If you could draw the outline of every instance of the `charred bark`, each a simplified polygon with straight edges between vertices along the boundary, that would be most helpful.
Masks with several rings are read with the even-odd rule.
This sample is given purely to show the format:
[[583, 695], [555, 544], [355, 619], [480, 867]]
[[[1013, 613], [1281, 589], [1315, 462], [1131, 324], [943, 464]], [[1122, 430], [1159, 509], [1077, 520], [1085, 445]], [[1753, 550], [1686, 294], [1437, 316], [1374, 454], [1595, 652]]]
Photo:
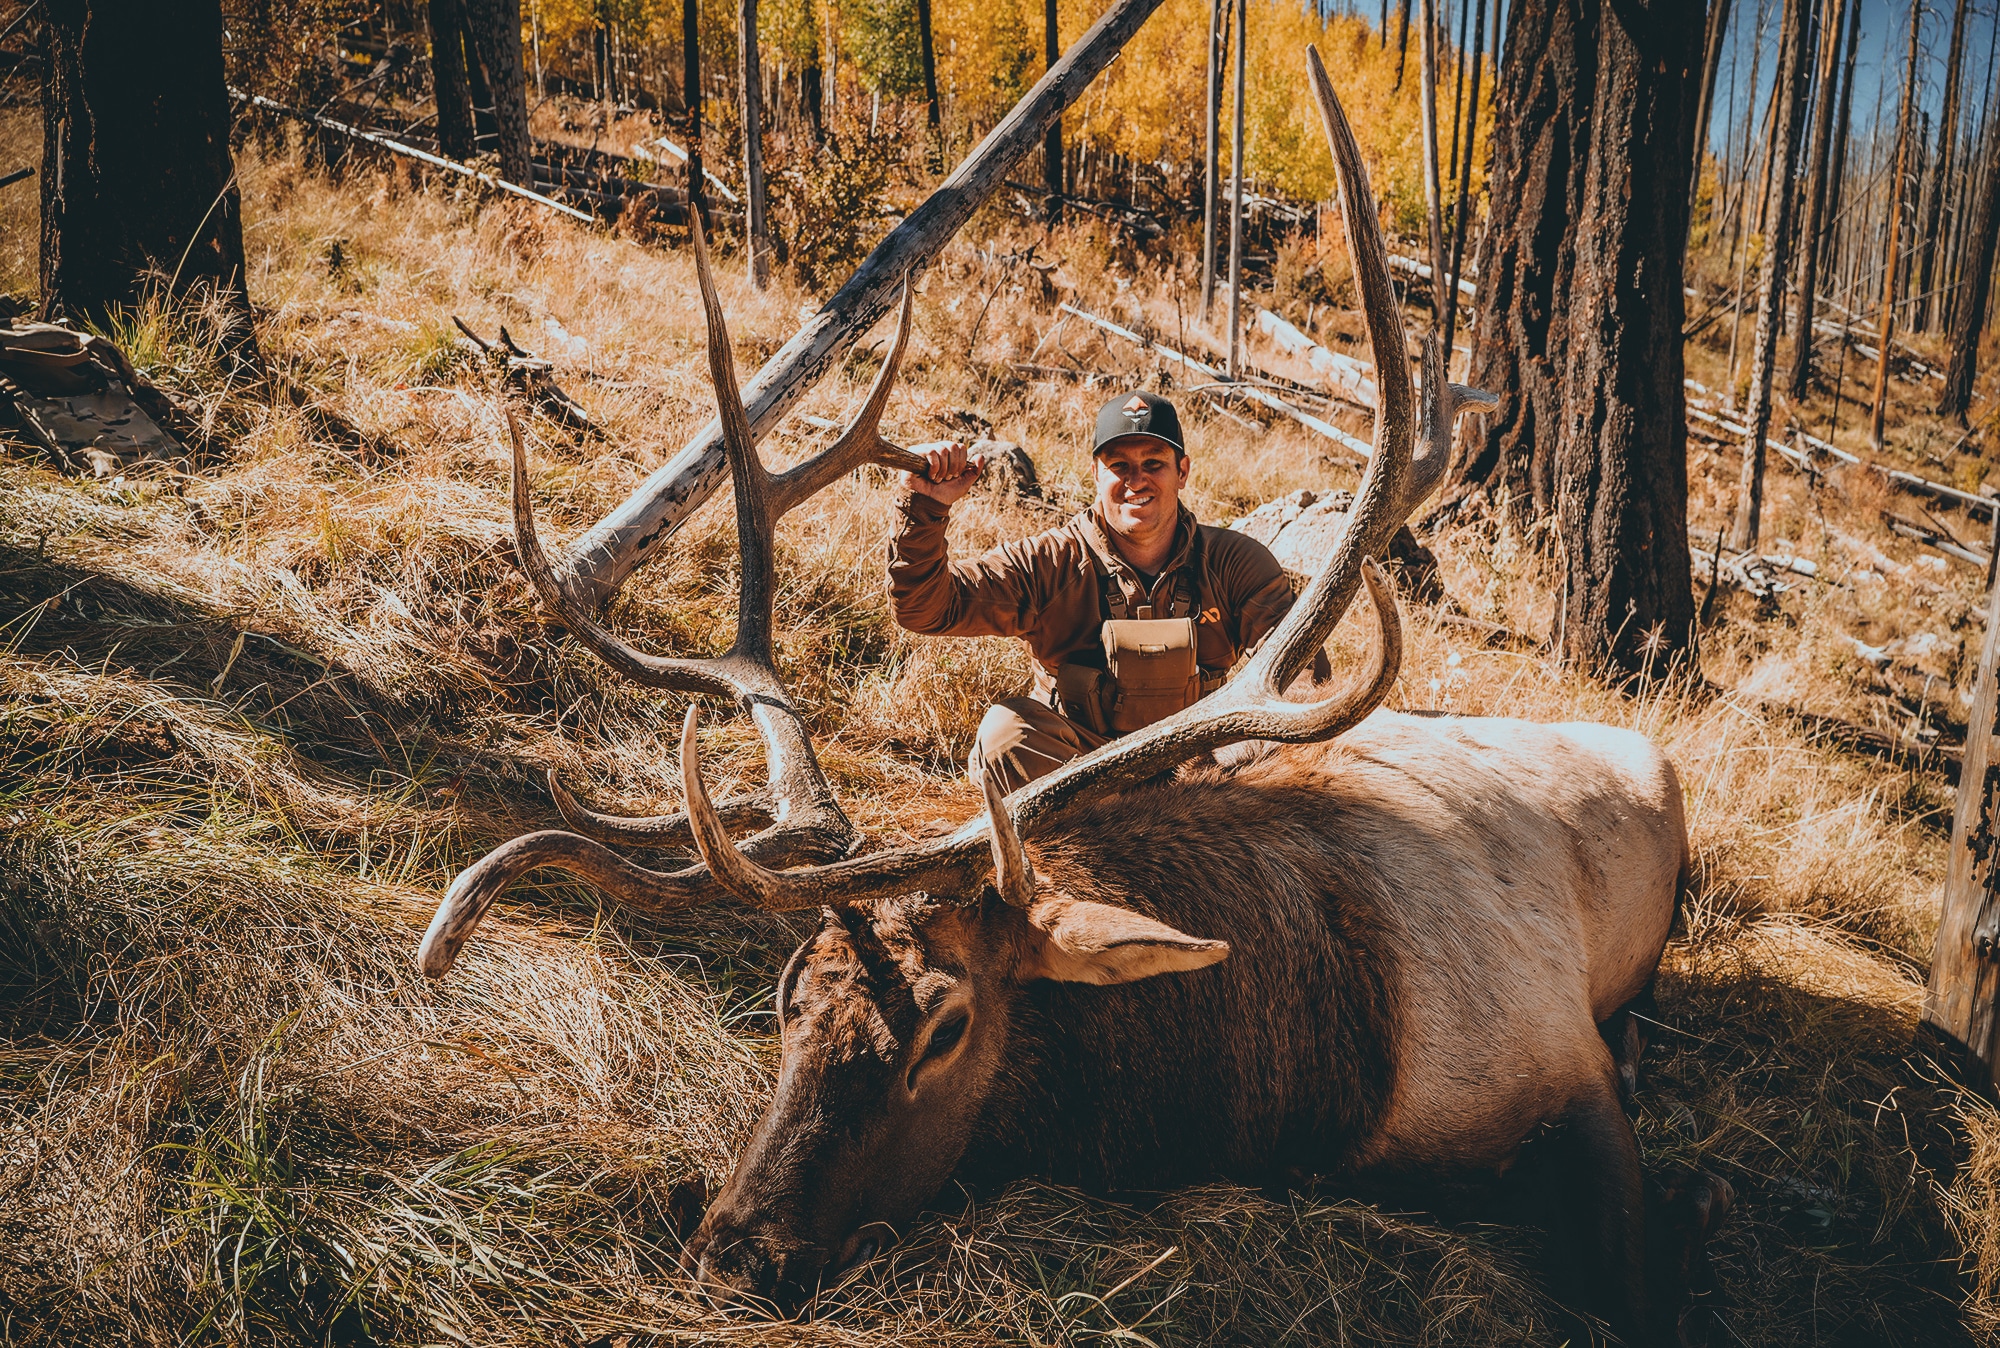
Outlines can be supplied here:
[[436, 133], [441, 154], [461, 162], [472, 157], [474, 150], [474, 124], [466, 58], [461, 0], [429, 0], [428, 12], [431, 40], [431, 57]]
[[1827, 198], [1827, 171], [1831, 149], [1844, 27], [1849, 0], [1832, 0], [1824, 27], [1810, 159], [1805, 189], [1804, 210], [1798, 237], [1798, 266], [1794, 347], [1785, 387], [1794, 401], [1807, 397], [1812, 367], [1813, 335], [1819, 255], [1819, 241]]
[[930, 142], [927, 152], [927, 162], [932, 172], [943, 171], [943, 143], [941, 121], [941, 107], [937, 84], [933, 32], [932, 0], [916, 0], [920, 50], [920, 62], [925, 95], [927, 120]]
[[697, 0], [682, 0], [683, 93], [687, 183], [687, 198], [691, 211], [706, 212], [706, 190], [701, 151], [702, 121], [701, 114], [702, 92], [700, 65], [699, 21]]
[[1919, 244], [1916, 295], [1911, 320], [1913, 330], [1930, 331], [1933, 317], [1943, 307], [1934, 304], [1933, 283], [1942, 219], [1942, 203], [1953, 184], [1961, 75], [1963, 60], [1967, 0], [1957, 0], [1949, 43], [1946, 80], [1940, 112], [1940, 144], [1936, 168], [1931, 178]]
[[1890, 210], [1883, 266], [1883, 295], [1878, 326], [1880, 349], [1871, 415], [1869, 443], [1877, 452], [1883, 448], [1891, 356], [1894, 345], [1896, 306], [1901, 278], [1899, 253], [1912, 147], [1911, 130], [1917, 93], [1916, 74], [1920, 43], [1922, 7], [1913, 3], [1909, 17], [1909, 42], [1890, 187]]
[[533, 190], [532, 138], [529, 130], [525, 72], [522, 57], [519, 0], [463, 0], [466, 24], [492, 99], [502, 178]]
[[1575, 266], [1574, 230], [1582, 215], [1596, 65], [1596, 0], [1522, 0], [1513, 7], [1497, 78], [1489, 216], [1475, 259], [1480, 279], [1471, 326], [1470, 384], [1499, 395], [1500, 407], [1486, 417], [1469, 421], [1457, 444], [1442, 498], [1448, 508], [1477, 495], [1495, 504], [1505, 500], [1517, 523], [1546, 518], [1554, 506], [1553, 469], [1568, 333], [1564, 323]]
[[1675, 0], [1612, 0], [1600, 12], [1589, 138], [1589, 165], [1575, 251], [1576, 277], [1568, 308], [1568, 366], [1563, 388], [1564, 418], [1557, 450], [1558, 526], [1565, 560], [1564, 659], [1581, 667], [1631, 674], [1663, 675], [1688, 648], [1694, 615], [1686, 525], [1686, 435], [1683, 378], [1683, 263], [1690, 205], [1689, 175], [1704, 33]]
[[764, 289], [768, 283], [770, 245], [765, 222], [766, 201], [763, 159], [761, 74], [759, 57], [758, 0], [738, 0], [740, 117], [742, 128], [745, 165], [746, 245], [749, 278], [756, 289]]
[[[1057, 119], [1049, 124], [1044, 137], [1044, 186], [1047, 194], [1046, 213], [1051, 222], [1060, 216], [1062, 198], [1065, 194], [1062, 129], [1061, 120]], [[1044, 0], [1045, 40], [1045, 69], [1054, 69], [1061, 55], [1058, 16], [1058, 0]]]
[[[1742, 450], [1744, 462], [1730, 544], [1740, 552], [1754, 547], [1759, 535], [1777, 344], [1783, 317], [1784, 286], [1789, 267], [1796, 170], [1812, 56], [1812, 0], [1787, 0], [1784, 19], [1783, 53], [1777, 77], [1777, 133], [1771, 149], [1773, 199], [1764, 255], [1760, 264], [1759, 299], [1753, 344], [1747, 434]], [[1810, 346], [1810, 330], [1801, 334], [1800, 345]]]
[[1983, 179], [1966, 254], [1968, 261], [1954, 311], [1954, 322], [1944, 391], [1940, 398], [1939, 415], [1956, 418], [1961, 425], [1965, 424], [1974, 382], [1979, 341], [1984, 328], [1996, 255], [1996, 243], [2000, 243], [2000, 116], [1988, 117], [1983, 150]]
[[175, 295], [208, 290], [221, 296], [231, 320], [227, 338], [240, 357], [256, 358], [244, 272], [241, 205], [228, 139], [232, 118], [224, 82], [221, 8], [217, 0], [168, 7], [144, 0], [45, 0], [40, 270], [44, 314], [104, 322], [112, 311], [163, 290]]

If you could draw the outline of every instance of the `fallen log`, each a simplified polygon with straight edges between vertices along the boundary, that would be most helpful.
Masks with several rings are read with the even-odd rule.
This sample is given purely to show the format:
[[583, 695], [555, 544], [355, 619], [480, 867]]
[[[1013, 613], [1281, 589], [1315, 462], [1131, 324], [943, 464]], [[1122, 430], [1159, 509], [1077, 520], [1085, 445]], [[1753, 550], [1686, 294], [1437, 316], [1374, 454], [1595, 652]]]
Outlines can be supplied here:
[[1328, 350], [1274, 312], [1261, 308], [1257, 312], [1258, 326], [1288, 353], [1305, 359], [1336, 396], [1368, 411], [1376, 411], [1378, 394], [1371, 363]]
[[[1041, 146], [1043, 132], [1071, 106], [1163, 0], [1117, 0], [915, 211], [878, 244], [858, 270], [741, 390], [754, 435], [766, 433], [891, 306], [901, 283], [932, 260], [1025, 155]], [[565, 548], [559, 570], [579, 598], [597, 606], [728, 478], [718, 421], [711, 419], [675, 457], [649, 477], [623, 504]]]
[[1894, 533], [1985, 571], [1992, 559], [1988, 554], [1976, 551], [1965, 546], [1944, 531], [1884, 510], [1881, 514], [1885, 526]]
[[1262, 389], [1238, 382], [1229, 381], [1223, 371], [1186, 355], [1163, 343], [1155, 342], [1131, 330], [1066, 303], [1060, 306], [1062, 312], [1071, 314], [1101, 329], [1135, 344], [1146, 350], [1154, 350], [1181, 363], [1183, 368], [1208, 376], [1232, 393], [1287, 416], [1326, 437], [1365, 463], [1372, 458], [1372, 445]]
[[[1877, 464], [1804, 432], [1795, 436], [1813, 451], [1848, 466], [1857, 466], [1883, 477], [1896, 487], [1912, 494], [1929, 496], [1952, 503], [1974, 514], [1983, 513], [1989, 518], [1994, 517], [1996, 497], [1967, 491], [1928, 479], [1907, 471]], [[1750, 434], [1748, 427], [1690, 404], [1685, 413], [1690, 419], [1717, 427], [1739, 441]], [[1802, 472], [1817, 471], [1810, 457], [1791, 444], [1767, 437], [1766, 446]]]
[[472, 168], [466, 165], [397, 140], [313, 113], [290, 107], [259, 95], [250, 94], [232, 87], [227, 90], [232, 99], [359, 140], [398, 155], [476, 180], [493, 189], [531, 201], [585, 223], [595, 223], [595, 218], [586, 212], [554, 200], [530, 189]]

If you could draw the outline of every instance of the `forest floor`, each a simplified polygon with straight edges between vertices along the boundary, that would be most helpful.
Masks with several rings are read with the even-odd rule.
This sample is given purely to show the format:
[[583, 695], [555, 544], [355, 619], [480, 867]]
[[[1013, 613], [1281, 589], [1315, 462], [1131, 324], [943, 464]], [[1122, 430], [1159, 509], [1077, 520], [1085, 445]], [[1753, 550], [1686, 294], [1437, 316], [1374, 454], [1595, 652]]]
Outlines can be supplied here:
[[[1533, 1236], [1481, 1208], [1447, 1217], [1317, 1193], [1282, 1196], [1224, 1186], [1107, 1201], [1028, 1182], [979, 1201], [948, 1192], [910, 1234], [785, 1323], [694, 1299], [674, 1263], [699, 1186], [718, 1186], [772, 1085], [770, 991], [799, 923], [727, 907], [649, 918], [542, 875], [498, 905], [446, 980], [426, 984], [411, 957], [453, 873], [507, 836], [558, 823], [541, 778], [550, 767], [600, 808], [637, 814], [674, 809], [680, 699], [625, 685], [548, 623], [513, 563], [499, 397], [450, 324], [511, 328], [610, 432], [598, 440], [529, 420], [532, 494], [546, 536], [566, 540], [625, 496], [712, 412], [689, 255], [365, 167], [336, 182], [288, 155], [239, 159], [260, 344], [290, 395], [230, 374], [201, 314], [140, 311], [114, 333], [139, 365], [205, 424], [211, 443], [186, 472], [78, 481], [11, 446], [0, 467], [0, 1342], [771, 1343], [1530, 1343], [1574, 1341], [1575, 1328], [1541, 1291]], [[1766, 546], [1819, 564], [1770, 602], [1720, 592], [1701, 633], [1708, 690], [1680, 680], [1635, 698], [1562, 669], [1547, 650], [1558, 590], [1537, 540], [1483, 522], [1442, 526], [1428, 537], [1456, 608], [1527, 638], [1499, 645], [1416, 604], [1395, 705], [1628, 725], [1658, 739], [1686, 782], [1698, 883], [1667, 954], [1637, 1127], [1650, 1174], [1721, 1173], [1741, 1198], [1713, 1245], [1722, 1343], [1971, 1344], [2000, 1336], [2000, 1112], [1955, 1088], [1913, 1041], [1948, 845], [1953, 784], [1946, 754], [1870, 757], [1815, 738], [1789, 707], [1946, 745], [1961, 736], [1983, 622], [1981, 572], [1889, 533], [1879, 512], [1925, 513], [1860, 470], [1802, 477], [1773, 462]], [[1087, 430], [1102, 399], [1158, 375], [1156, 359], [1055, 320], [1058, 297], [1114, 318], [1192, 310], [1190, 276], [1083, 223], [1048, 233], [993, 207], [918, 285], [915, 340], [884, 433], [903, 444], [965, 432], [967, 410], [1030, 451], [1063, 509], [1088, 500]], [[1018, 644], [914, 639], [889, 621], [880, 574], [891, 484], [863, 471], [793, 512], [780, 527], [779, 655], [845, 806], [885, 844], [978, 810], [958, 768], [983, 706], [1026, 682]], [[734, 619], [734, 520], [725, 494], [707, 504], [625, 588], [612, 617], [640, 645], [680, 653], [720, 649]], [[1290, 421], [1245, 426], [1188, 397], [1195, 511], [1222, 521], [1292, 489], [1355, 486], [1355, 469]], [[1927, 414], [1935, 386], [1898, 381], [1887, 460], [1971, 488], [1990, 465]], [[815, 301], [784, 277], [758, 294], [730, 259], [722, 288], [742, 371], [769, 357]], [[1306, 240], [1279, 249], [1267, 303], [1337, 344], [1342, 297]], [[1058, 515], [983, 488], [953, 513], [953, 546], [964, 551], [1046, 527]], [[1735, 500], [1736, 451], [1690, 444], [1693, 533], [1711, 538]], [[704, 751], [716, 789], [762, 774], [755, 733], [711, 707]], [[876, 370], [885, 328], [815, 390], [798, 413], [843, 420]], [[772, 463], [795, 461], [827, 435], [795, 413], [763, 445]], [[1720, 389], [1726, 358], [1712, 333], [1689, 345], [1690, 376]], [[32, 290], [32, 251], [7, 247], [0, 289]], [[1012, 363], [1074, 367], [1076, 377], [1022, 375]], [[1982, 547], [1984, 525], [1937, 513]], [[0, 123], [10, 150], [33, 128]]]

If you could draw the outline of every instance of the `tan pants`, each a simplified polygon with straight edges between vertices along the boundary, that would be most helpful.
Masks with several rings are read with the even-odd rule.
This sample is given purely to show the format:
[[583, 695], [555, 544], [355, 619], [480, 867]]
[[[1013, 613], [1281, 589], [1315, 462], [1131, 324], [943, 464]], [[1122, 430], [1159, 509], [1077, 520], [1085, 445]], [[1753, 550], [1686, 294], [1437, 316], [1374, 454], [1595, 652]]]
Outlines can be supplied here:
[[1005, 700], [990, 707], [980, 722], [975, 745], [967, 761], [969, 778], [978, 786], [987, 770], [993, 772], [1003, 792], [1009, 793], [1110, 740], [1072, 721], [1038, 700], [1022, 697]]

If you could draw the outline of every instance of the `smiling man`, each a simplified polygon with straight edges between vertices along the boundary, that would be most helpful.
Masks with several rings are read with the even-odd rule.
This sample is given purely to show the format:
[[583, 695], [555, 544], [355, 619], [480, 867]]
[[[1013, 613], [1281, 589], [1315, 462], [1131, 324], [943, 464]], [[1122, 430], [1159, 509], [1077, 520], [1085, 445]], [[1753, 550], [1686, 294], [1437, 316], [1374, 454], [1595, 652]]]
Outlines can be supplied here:
[[1035, 666], [1032, 695], [1004, 700], [987, 710], [967, 765], [975, 784], [989, 771], [1010, 792], [1108, 740], [1168, 715], [1218, 687], [1235, 661], [1276, 626], [1293, 602], [1290, 581], [1269, 550], [1245, 535], [1199, 523], [1179, 501], [1191, 469], [1176, 409], [1165, 398], [1136, 392], [1108, 402], [1098, 415], [1093, 444], [1096, 495], [1092, 506], [1055, 529], [1000, 547], [967, 562], [950, 559], [945, 533], [950, 507], [971, 489], [986, 465], [955, 442], [919, 447], [930, 463], [926, 475], [904, 474], [888, 565], [889, 596], [896, 621], [909, 631], [927, 635], [1020, 637], [1028, 643]]

